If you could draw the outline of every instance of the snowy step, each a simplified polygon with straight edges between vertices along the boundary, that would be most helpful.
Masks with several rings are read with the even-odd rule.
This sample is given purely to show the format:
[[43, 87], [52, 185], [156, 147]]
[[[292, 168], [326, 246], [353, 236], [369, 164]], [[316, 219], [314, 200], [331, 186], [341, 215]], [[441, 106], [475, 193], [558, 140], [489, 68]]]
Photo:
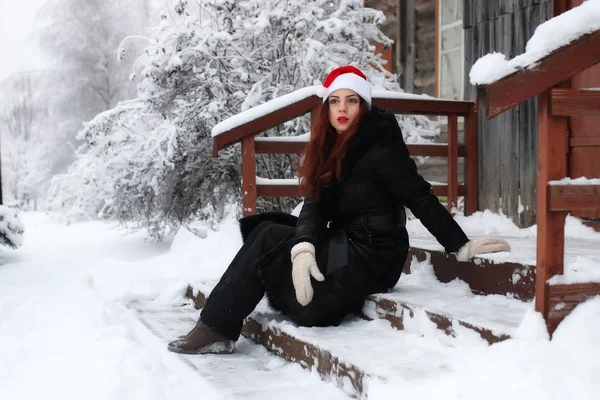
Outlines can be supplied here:
[[509, 298], [501, 295], [492, 295], [484, 296], [472, 294], [466, 284], [458, 281], [447, 284], [439, 282], [428, 282], [406, 274], [395, 289], [389, 293], [373, 295], [368, 298], [363, 309], [363, 317], [371, 319], [387, 319], [394, 328], [401, 330], [405, 328], [406, 321], [415, 317], [419, 313], [427, 317], [437, 328], [448, 335], [455, 336], [457, 329], [465, 328], [475, 332], [489, 343], [495, 343], [510, 338], [513, 332], [519, 325], [525, 312], [532, 307], [531, 303]]
[[[242, 334], [257, 343], [286, 360], [298, 364], [307, 369], [315, 370], [325, 382], [332, 382], [345, 393], [353, 397], [361, 397], [363, 392], [365, 373], [362, 369], [350, 362], [340, 359], [333, 353], [322, 345], [326, 336], [320, 336], [319, 340], [308, 340], [297, 335], [297, 330], [314, 329], [310, 328], [297, 327], [284, 316], [271, 310], [262, 302], [245, 322], [243, 327]], [[194, 301], [195, 307], [202, 308], [205, 302], [206, 295], [211, 289], [204, 285], [200, 290], [196, 290], [189, 286], [187, 296]], [[336, 328], [313, 328], [321, 333], [328, 332], [329, 335], [335, 335]]]
[[[400, 347], [403, 352], [427, 353], [428, 349], [410, 348], [400, 342], [404, 340], [398, 330], [417, 331], [417, 336], [437, 330], [449, 340], [459, 336], [480, 337], [491, 343], [508, 339], [520, 323], [527, 309], [532, 308], [531, 304], [499, 295], [483, 296], [473, 294], [466, 284], [457, 281], [446, 284], [436, 280], [432, 271], [415, 270], [412, 274], [404, 275], [394, 291], [369, 297], [363, 309], [362, 318], [348, 317], [340, 327], [320, 328], [298, 327], [281, 314], [270, 310], [262, 302], [245, 322], [243, 334], [287, 360], [317, 371], [324, 380], [333, 382], [346, 393], [354, 397], [365, 397], [369, 382], [386, 382], [398, 373], [411, 375], [419, 372], [398, 366], [394, 360], [387, 365], [373, 361], [389, 358], [388, 346]], [[211, 287], [204, 283], [188, 289], [188, 297], [194, 300], [196, 307], [201, 308]]]
[[432, 265], [437, 279], [444, 283], [459, 279], [467, 283], [474, 293], [487, 295], [494, 294], [504, 295], [508, 294], [515, 298], [523, 300], [532, 300], [535, 295], [535, 263], [524, 263], [513, 261], [500, 261], [488, 258], [477, 257], [467, 262], [458, 262], [454, 254], [449, 254], [434, 248], [440, 245], [436, 243], [432, 244], [430, 240], [417, 240], [411, 239], [411, 246], [404, 271], [410, 274], [410, 264], [414, 261], [422, 262], [428, 260]]
[[[174, 357], [178, 357], [227, 399], [263, 400], [268, 399], [294, 399], [319, 398], [324, 395], [328, 399], [347, 400], [348, 396], [334, 386], [323, 382], [313, 375], [307, 373], [300, 366], [288, 363], [261, 346], [257, 346], [248, 339], [241, 337], [236, 344], [234, 353], [226, 356], [212, 355], [184, 355], [172, 353]], [[128, 306], [151, 332], [163, 341], [165, 348], [168, 342], [188, 332], [195, 325], [199, 312], [193, 307], [180, 307], [156, 306], [149, 302], [132, 302]], [[200, 392], [198, 397], [203, 398]]]

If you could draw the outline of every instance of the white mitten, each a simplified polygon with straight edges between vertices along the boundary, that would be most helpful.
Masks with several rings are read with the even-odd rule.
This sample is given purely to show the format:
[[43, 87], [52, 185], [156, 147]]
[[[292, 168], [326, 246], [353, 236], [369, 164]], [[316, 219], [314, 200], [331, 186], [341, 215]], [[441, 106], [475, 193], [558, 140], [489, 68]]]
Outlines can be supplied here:
[[489, 238], [473, 239], [468, 242], [457, 252], [456, 256], [458, 261], [467, 261], [477, 254], [501, 252], [507, 252], [511, 250], [510, 245], [504, 239], [491, 237]]
[[309, 242], [301, 242], [292, 247], [291, 251], [292, 269], [292, 278], [298, 302], [305, 307], [313, 299], [313, 290], [310, 279], [310, 275], [318, 281], [324, 281], [324, 277], [318, 268], [315, 257], [315, 248], [313, 244]]

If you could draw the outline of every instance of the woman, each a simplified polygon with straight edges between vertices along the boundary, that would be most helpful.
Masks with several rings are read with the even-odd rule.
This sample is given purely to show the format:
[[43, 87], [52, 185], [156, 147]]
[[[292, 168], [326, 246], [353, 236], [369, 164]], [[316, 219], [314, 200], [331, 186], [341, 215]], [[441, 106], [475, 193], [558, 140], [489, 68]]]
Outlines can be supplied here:
[[431, 187], [417, 172], [416, 165], [410, 157], [397, 121], [392, 113], [371, 106], [371, 87], [363, 73], [355, 67], [345, 66], [336, 69], [329, 74], [320, 91], [323, 103], [300, 167], [301, 187], [306, 199], [298, 218], [286, 214], [268, 213], [243, 218], [240, 223], [244, 244], [208, 298], [197, 325], [184, 337], [169, 344], [169, 350], [185, 354], [231, 353], [240, 334], [244, 318], [252, 312], [265, 293], [272, 307], [281, 311], [301, 326], [318, 326], [337, 325], [349, 313], [360, 311], [367, 295], [392, 289], [398, 281], [407, 256], [409, 245], [404, 207], [407, 206], [444, 247], [447, 252], [456, 252], [459, 260], [466, 260], [478, 253], [511, 250], [505, 240], [490, 238], [471, 242], [432, 192]]

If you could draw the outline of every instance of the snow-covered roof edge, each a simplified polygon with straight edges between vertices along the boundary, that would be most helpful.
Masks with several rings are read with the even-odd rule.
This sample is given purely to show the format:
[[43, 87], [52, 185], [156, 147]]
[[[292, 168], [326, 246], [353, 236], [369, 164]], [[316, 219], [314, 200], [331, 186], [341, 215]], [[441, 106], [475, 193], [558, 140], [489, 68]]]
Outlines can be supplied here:
[[503, 54], [495, 52], [487, 54], [476, 61], [469, 73], [470, 83], [474, 85], [484, 85], [493, 83], [519, 70], [535, 66], [537, 62], [554, 51], [569, 44], [583, 36], [600, 30], [600, 0], [588, 0], [579, 6], [565, 12], [539, 25], [536, 29], [534, 34], [527, 43], [525, 52], [508, 61]]

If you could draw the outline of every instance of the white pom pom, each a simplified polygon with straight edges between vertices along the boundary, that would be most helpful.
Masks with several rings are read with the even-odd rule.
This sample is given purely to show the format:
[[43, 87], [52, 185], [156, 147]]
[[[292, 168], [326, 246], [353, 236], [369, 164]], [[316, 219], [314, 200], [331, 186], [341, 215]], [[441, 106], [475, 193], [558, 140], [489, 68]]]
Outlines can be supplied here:
[[327, 96], [327, 92], [328, 90], [324, 86], [320, 86], [318, 87], [317, 87], [315, 92], [317, 96], [323, 98]]

